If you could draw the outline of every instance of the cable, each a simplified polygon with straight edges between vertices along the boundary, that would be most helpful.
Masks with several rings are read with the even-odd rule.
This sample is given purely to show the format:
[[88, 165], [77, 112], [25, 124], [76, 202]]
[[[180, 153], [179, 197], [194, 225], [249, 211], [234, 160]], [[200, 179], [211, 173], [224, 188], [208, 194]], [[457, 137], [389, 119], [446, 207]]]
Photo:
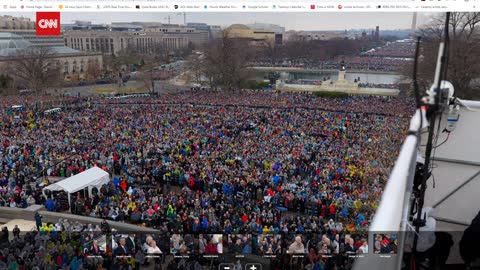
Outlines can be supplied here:
[[433, 172], [432, 175], [433, 187], [435, 190], [435, 178]]
[[[437, 145], [432, 148], [437, 148], [446, 143], [448, 140], [451, 133], [449, 132], [448, 131], [447, 137], [443, 142], [438, 145]], [[433, 168], [433, 161], [432, 163], [432, 170]]]
[[[438, 147], [446, 142], [446, 140], [439, 145], [438, 144], [438, 139], [440, 136], [440, 130], [442, 118], [443, 114], [441, 113], [440, 112], [438, 123], [437, 130], [435, 138], [435, 143], [433, 143], [437, 146], [433, 146], [433, 153], [431, 159], [430, 168], [430, 172], [434, 171], [433, 170], [433, 166], [434, 164], [433, 162], [435, 158], [436, 152], [437, 147]], [[450, 132], [447, 136], [447, 141], [450, 134]]]
[[[434, 149], [437, 148], [445, 143], [447, 142], [445, 141], [447, 141], [449, 137], [451, 132], [448, 132], [447, 137], [443, 142], [437, 145], [435, 142], [435, 146], [433, 146]], [[423, 144], [425, 145], [420, 145], [420, 147], [424, 147], [428, 145]], [[433, 162], [431, 168], [435, 168], [433, 166]]]

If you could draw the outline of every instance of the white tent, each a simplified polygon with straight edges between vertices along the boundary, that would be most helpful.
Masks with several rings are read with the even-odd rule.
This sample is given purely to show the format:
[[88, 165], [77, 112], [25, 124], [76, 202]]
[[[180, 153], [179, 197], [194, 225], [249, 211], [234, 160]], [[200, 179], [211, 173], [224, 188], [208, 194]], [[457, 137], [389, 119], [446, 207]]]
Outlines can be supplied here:
[[68, 178], [50, 185], [44, 188], [43, 192], [45, 196], [45, 190], [56, 191], [64, 191], [68, 193], [69, 206], [70, 204], [70, 194], [84, 189], [88, 187], [88, 193], [91, 197], [91, 192], [93, 187], [99, 188], [110, 181], [109, 174], [103, 170], [97, 167], [92, 167], [92, 168]]

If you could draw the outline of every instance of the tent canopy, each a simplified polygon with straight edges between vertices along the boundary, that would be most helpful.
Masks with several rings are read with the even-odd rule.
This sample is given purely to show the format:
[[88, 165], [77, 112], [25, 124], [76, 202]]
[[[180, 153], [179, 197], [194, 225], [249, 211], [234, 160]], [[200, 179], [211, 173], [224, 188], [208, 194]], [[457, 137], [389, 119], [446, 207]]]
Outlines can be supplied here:
[[101, 169], [97, 167], [93, 167], [85, 171], [63, 180], [45, 187], [44, 190], [56, 191], [60, 191], [62, 190], [68, 193], [73, 193], [88, 187], [89, 195], [91, 195], [91, 189], [94, 187], [100, 188], [104, 184], [108, 183], [110, 181], [109, 174]]

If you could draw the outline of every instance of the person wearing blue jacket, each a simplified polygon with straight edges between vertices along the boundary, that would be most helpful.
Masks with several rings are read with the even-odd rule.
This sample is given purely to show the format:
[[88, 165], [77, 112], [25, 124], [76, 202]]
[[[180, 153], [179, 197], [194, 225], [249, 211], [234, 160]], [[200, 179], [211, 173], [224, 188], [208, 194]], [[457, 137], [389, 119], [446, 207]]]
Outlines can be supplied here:
[[42, 220], [43, 216], [42, 216], [37, 212], [34, 217], [36, 223], [37, 231], [40, 231], [40, 227], [42, 227]]
[[46, 207], [48, 211], [54, 211], [55, 207], [55, 201], [51, 199], [48, 199], [45, 203], [45, 207]]

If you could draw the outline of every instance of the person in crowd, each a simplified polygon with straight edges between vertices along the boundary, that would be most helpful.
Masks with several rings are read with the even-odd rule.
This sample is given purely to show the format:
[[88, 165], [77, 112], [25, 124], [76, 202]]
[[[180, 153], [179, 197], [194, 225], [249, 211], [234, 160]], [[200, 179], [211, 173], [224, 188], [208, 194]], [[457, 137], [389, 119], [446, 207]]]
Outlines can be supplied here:
[[19, 229], [18, 225], [15, 225], [12, 231], [13, 234], [15, 238], [18, 238], [16, 239], [20, 238], [20, 227]]
[[358, 252], [362, 254], [368, 254], [368, 243], [366, 239], [362, 239], [361, 241], [361, 245], [358, 249]]
[[205, 254], [208, 255], [214, 255], [219, 254], [217, 246], [214, 242], [213, 239], [210, 239], [208, 242], [206, 247], [205, 248]]
[[305, 250], [304, 243], [303, 245], [301, 236], [296, 236], [294, 242], [290, 245], [288, 249], [288, 253], [292, 253], [297, 254], [306, 253]]
[[98, 256], [102, 254], [103, 254], [104, 251], [101, 248], [98, 244], [98, 239], [97, 241], [96, 239], [92, 241], [92, 245], [89, 251], [91, 255]]
[[152, 240], [151, 242], [150, 240], [150, 245], [148, 249], [147, 250], [147, 254], [160, 254], [162, 253], [160, 249], [156, 244], [156, 241]]
[[125, 256], [129, 255], [129, 251], [130, 252], [127, 246], [126, 245], [126, 240], [125, 238], [121, 238], [118, 243], [118, 245], [114, 251], [115, 256]]
[[37, 211], [34, 216], [35, 222], [36, 223], [37, 231], [41, 230], [40, 229], [41, 226], [42, 228], [42, 218], [43, 218]]

